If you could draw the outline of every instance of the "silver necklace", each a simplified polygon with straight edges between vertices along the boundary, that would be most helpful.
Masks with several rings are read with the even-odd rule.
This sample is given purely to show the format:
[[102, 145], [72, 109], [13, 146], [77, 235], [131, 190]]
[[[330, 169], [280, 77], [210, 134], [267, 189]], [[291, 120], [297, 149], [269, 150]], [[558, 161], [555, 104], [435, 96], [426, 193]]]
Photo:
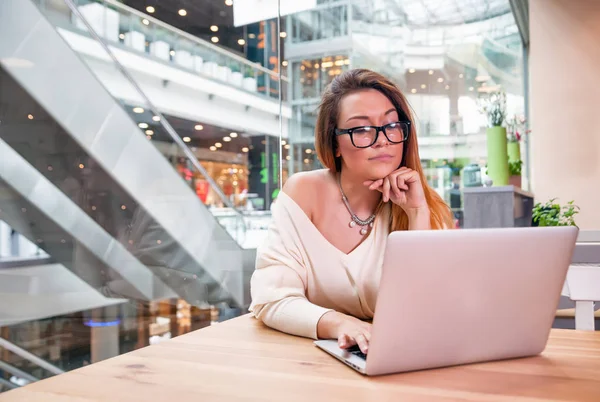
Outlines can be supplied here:
[[338, 177], [338, 182], [342, 197], [342, 200], [351, 216], [351, 220], [348, 227], [353, 228], [357, 225], [361, 226], [360, 233], [362, 235], [366, 235], [368, 231], [367, 226], [371, 228], [374, 226], [374, 222], [376, 215], [375, 213], [370, 216], [364, 220], [361, 219], [352, 211], [347, 198], [343, 190], [341, 183], [341, 173]]

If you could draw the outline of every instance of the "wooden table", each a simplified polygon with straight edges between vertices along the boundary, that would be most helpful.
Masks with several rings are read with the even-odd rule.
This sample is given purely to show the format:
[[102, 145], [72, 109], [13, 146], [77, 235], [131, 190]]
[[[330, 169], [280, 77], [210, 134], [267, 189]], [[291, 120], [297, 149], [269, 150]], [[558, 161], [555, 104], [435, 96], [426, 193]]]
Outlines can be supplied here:
[[600, 401], [600, 332], [561, 330], [553, 330], [546, 351], [538, 357], [370, 378], [360, 375], [313, 346], [310, 340], [285, 335], [269, 329], [247, 315], [148, 347], [0, 395], [0, 401], [42, 401], [46, 402], [69, 401], [167, 401], [171, 402], [192, 401], [312, 401], [437, 401], [462, 400], [479, 401], [514, 400], [529, 401], [549, 400], [560, 401]]

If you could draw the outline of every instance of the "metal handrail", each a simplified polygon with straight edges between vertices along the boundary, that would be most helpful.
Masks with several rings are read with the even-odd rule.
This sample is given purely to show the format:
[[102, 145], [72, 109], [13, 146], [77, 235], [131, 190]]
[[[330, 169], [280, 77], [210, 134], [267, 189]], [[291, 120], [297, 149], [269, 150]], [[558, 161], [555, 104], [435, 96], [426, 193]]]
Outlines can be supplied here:
[[31, 382], [35, 382], [39, 381], [39, 379], [30, 374], [23, 371], [18, 368], [11, 365], [5, 362], [1, 361], [0, 362], [0, 369], [1, 369], [10, 373], [18, 377], [20, 377], [27, 380]]
[[281, 78], [282, 81], [289, 82], [288, 78], [264, 67], [256, 63], [250, 61], [238, 55], [197, 37], [177, 28], [167, 24], [153, 17], [133, 8], [113, 0], [102, 0], [104, 3], [109, 4], [113, 7], [126, 11], [139, 17], [144, 18], [153, 23], [161, 27], [200, 45], [208, 48], [220, 54], [233, 59], [238, 62], [269, 75], [277, 79]]
[[27, 351], [14, 344], [3, 338], [0, 338], [0, 347], [10, 351], [15, 354], [37, 365], [54, 374], [59, 375], [65, 372], [59, 368]]
[[73, 14], [83, 22], [90, 34], [101, 46], [113, 61], [117, 68], [130, 83], [153, 113], [160, 118], [159, 123], [183, 152], [186, 157], [192, 164], [204, 177], [226, 206], [234, 210], [236, 214], [240, 216], [244, 230], [246, 230], [246, 225], [243, 213], [235, 207], [223, 192], [216, 182], [199, 162], [192, 151], [185, 143], [155, 105], [151, 101], [126, 69], [119, 61], [107, 45], [93, 28], [74, 3], [73, 0], [64, 0], [67, 5]]

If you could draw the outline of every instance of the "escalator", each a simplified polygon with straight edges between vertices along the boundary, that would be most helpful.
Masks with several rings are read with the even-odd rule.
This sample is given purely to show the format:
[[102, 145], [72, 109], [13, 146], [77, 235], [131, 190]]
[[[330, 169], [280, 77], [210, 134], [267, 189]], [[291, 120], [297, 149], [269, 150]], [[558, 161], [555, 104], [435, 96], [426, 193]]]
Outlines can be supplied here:
[[[0, 163], [0, 217], [95, 289], [110, 297], [122, 297], [145, 300], [179, 297], [196, 306], [221, 303], [244, 308], [248, 303], [247, 283], [253, 262], [253, 251], [243, 249], [220, 224], [131, 118], [120, 101], [112, 97], [80, 57], [69, 46], [32, 0], [6, 0], [0, 3], [0, 144], [2, 156]], [[162, 115], [141, 93], [139, 107]], [[135, 91], [139, 89], [115, 59], [114, 69], [121, 72]], [[190, 159], [193, 155], [177, 135], [176, 142]], [[227, 205], [228, 201], [210, 178], [206, 178]], [[163, 117], [160, 122], [168, 133], [176, 134]], [[190, 163], [206, 175], [196, 159]]]

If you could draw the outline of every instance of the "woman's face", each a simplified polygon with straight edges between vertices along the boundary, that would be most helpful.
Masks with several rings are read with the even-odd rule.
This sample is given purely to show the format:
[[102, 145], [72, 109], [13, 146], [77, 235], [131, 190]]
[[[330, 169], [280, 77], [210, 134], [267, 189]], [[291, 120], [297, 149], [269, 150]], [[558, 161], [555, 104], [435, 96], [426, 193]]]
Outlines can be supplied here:
[[[347, 171], [365, 180], [374, 180], [383, 178], [399, 168], [403, 154], [403, 143], [395, 144], [389, 142], [380, 130], [376, 142], [368, 148], [357, 148], [352, 143], [350, 134], [337, 135], [338, 147], [336, 156], [342, 158], [342, 168]], [[339, 107], [339, 115], [336, 129], [347, 129], [362, 126], [380, 126], [399, 121], [399, 116], [394, 106], [388, 98], [380, 92], [374, 89], [366, 89], [350, 93], [342, 98]], [[356, 144], [358, 135], [354, 133], [355, 142]]]

